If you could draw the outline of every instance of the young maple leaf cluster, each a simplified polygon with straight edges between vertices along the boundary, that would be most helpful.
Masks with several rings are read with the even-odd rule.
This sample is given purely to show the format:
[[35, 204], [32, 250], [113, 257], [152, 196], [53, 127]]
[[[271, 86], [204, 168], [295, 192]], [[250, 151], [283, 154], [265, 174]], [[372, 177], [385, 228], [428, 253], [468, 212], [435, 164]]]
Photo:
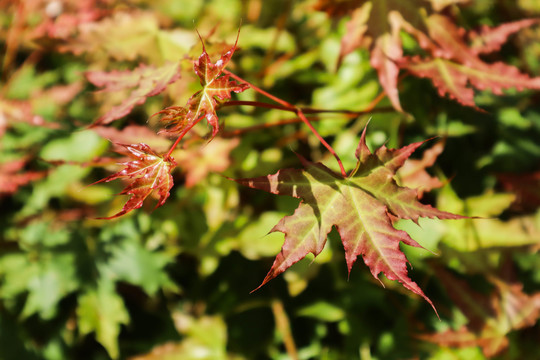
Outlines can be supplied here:
[[[364, 47], [370, 49], [370, 63], [376, 70], [381, 84], [395, 109], [402, 111], [398, 93], [398, 78], [401, 68], [418, 77], [430, 78], [441, 96], [446, 95], [464, 105], [475, 107], [473, 87], [480, 90], [489, 89], [496, 94], [501, 94], [503, 89], [514, 88], [521, 90], [527, 88], [540, 89], [540, 78], [531, 78], [514, 67], [501, 62], [490, 64], [481, 59], [480, 56], [498, 51], [509, 35], [539, 22], [537, 19], [528, 19], [504, 24], [494, 28], [485, 27], [479, 32], [467, 31], [458, 27], [448, 17], [437, 13], [448, 5], [468, 1], [464, 0], [408, 0], [348, 1], [336, 2], [325, 0], [319, 0], [317, 7], [334, 17], [350, 14], [351, 18], [347, 25], [347, 33], [342, 39], [340, 59], [357, 48]], [[404, 56], [400, 34], [402, 30], [415, 37], [425, 54], [421, 56]]]
[[316, 256], [323, 250], [329, 233], [334, 225], [341, 236], [349, 273], [358, 256], [362, 256], [366, 265], [370, 268], [372, 275], [377, 278], [381, 271], [389, 280], [398, 280], [404, 287], [421, 296], [433, 306], [431, 301], [407, 274], [407, 258], [400, 249], [400, 242], [416, 247], [422, 247], [405, 232], [394, 228], [393, 224], [398, 219], [410, 219], [417, 222], [420, 217], [447, 219], [458, 219], [462, 216], [445, 212], [418, 202], [416, 190], [399, 186], [394, 179], [396, 172], [423, 142], [414, 143], [399, 149], [389, 149], [383, 146], [374, 153], [370, 152], [365, 141], [365, 128], [355, 155], [358, 160], [356, 168], [346, 177], [335, 173], [321, 163], [313, 163], [301, 158], [306, 170], [288, 169], [279, 171], [275, 174], [256, 178], [236, 179], [238, 183], [275, 194], [293, 196], [302, 200], [295, 213], [282, 219], [272, 230], [285, 233], [285, 242], [272, 267], [260, 286], [262, 286], [310, 253]]
[[203, 88], [194, 94], [188, 101], [185, 107], [172, 106], [157, 113], [163, 115], [162, 119], [167, 125], [166, 133], [179, 134], [183, 134], [191, 128], [204, 117], [212, 128], [211, 140], [219, 132], [220, 128], [216, 110], [219, 106], [221, 101], [225, 101], [231, 99], [231, 92], [240, 93], [250, 87], [244, 83], [240, 84], [235, 81], [230, 79], [229, 75], [220, 76], [226, 66], [229, 62], [237, 46], [238, 36], [235, 43], [231, 49], [221, 56], [219, 60], [214, 64], [211, 60], [203, 44], [203, 51], [199, 58], [195, 63], [194, 70], [200, 80], [200, 83]]
[[[163, 205], [170, 194], [173, 183], [171, 172], [176, 166], [176, 162], [170, 155], [176, 145], [190, 129], [204, 117], [212, 128], [211, 141], [220, 130], [219, 121], [216, 111], [221, 103], [231, 98], [231, 92], [239, 93], [247, 89], [249, 85], [237, 83], [226, 75], [220, 76], [236, 50], [238, 36], [236, 42], [216, 63], [212, 63], [203, 43], [203, 52], [194, 64], [194, 71], [198, 76], [203, 89], [195, 93], [188, 101], [185, 107], [173, 106], [158, 112], [167, 126], [166, 133], [178, 135], [178, 139], [170, 150], [165, 154], [159, 154], [143, 143], [127, 145], [121, 144], [128, 151], [127, 155], [134, 160], [123, 163], [124, 169], [99, 181], [106, 182], [121, 178], [132, 181], [120, 194], [131, 195], [119, 213], [103, 219], [116, 218], [142, 206], [143, 202], [150, 194], [157, 192], [159, 199], [156, 207]], [[167, 63], [159, 67], [141, 65], [133, 71], [90, 72], [86, 74], [88, 80], [106, 92], [113, 92], [130, 89], [130, 95], [118, 105], [114, 107], [92, 124], [93, 127], [108, 124], [129, 114], [135, 106], [143, 104], [148, 97], [157, 95], [164, 91], [168, 85], [173, 83], [181, 77], [178, 63]]]

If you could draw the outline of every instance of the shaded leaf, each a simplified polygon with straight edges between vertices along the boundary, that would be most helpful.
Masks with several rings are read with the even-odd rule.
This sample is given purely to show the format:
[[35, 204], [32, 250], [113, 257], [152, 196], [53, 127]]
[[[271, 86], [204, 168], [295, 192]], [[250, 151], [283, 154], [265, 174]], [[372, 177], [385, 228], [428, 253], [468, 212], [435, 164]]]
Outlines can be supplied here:
[[397, 170], [421, 143], [416, 143], [394, 150], [382, 146], [374, 154], [366, 147], [364, 130], [356, 154], [359, 163], [346, 179], [319, 163], [313, 163], [303, 160], [306, 170], [286, 169], [275, 174], [257, 178], [234, 180], [241, 184], [276, 194], [292, 196], [303, 199], [293, 215], [284, 218], [271, 230], [283, 232], [285, 236], [285, 242], [272, 267], [260, 286], [265, 284], [311, 252], [315, 257], [321, 252], [325, 245], [327, 237], [333, 226], [337, 228], [343, 243], [349, 273], [357, 258], [360, 254], [376, 279], [381, 271], [389, 280], [398, 280], [408, 289], [421, 296], [434, 306], [416, 283], [407, 277], [407, 259], [400, 249], [400, 242], [416, 247], [422, 247], [404, 232], [393, 228], [393, 222], [395, 218], [418, 220], [419, 216], [444, 219], [457, 219], [463, 217], [441, 211], [417, 201], [416, 191], [398, 186], [393, 178]]
[[540, 315], [540, 293], [529, 295], [523, 292], [523, 285], [516, 283], [508, 283], [491, 275], [490, 280], [495, 287], [494, 291], [487, 295], [482, 294], [474, 290], [463, 280], [457, 278], [441, 268], [436, 268], [437, 275], [447, 289], [448, 294], [470, 322], [458, 330], [449, 330], [439, 333], [422, 335], [421, 338], [444, 346], [461, 347], [480, 346], [486, 357], [491, 357], [501, 353], [508, 347], [509, 342], [507, 335], [511, 331], [535, 325]]
[[163, 268], [172, 261], [174, 256], [161, 252], [151, 251], [141, 246], [139, 242], [133, 241], [124, 241], [122, 245], [114, 250], [112, 254], [112, 258], [106, 266], [107, 271], [111, 278], [118, 280], [122, 280], [132, 284], [140, 286], [150, 295], [154, 295], [162, 287], [168, 286], [172, 288], [175, 286]]
[[523, 210], [537, 210], [540, 206], [540, 171], [537, 172], [521, 174], [497, 174], [497, 178], [505, 190], [514, 193], [516, 196], [514, 207]]
[[127, 162], [121, 164], [126, 168], [95, 183], [107, 182], [121, 178], [129, 179], [132, 182], [119, 194], [126, 195], [132, 195], [119, 213], [102, 219], [112, 219], [123, 215], [142, 206], [143, 202], [149, 195], [155, 191], [159, 197], [156, 207], [162, 206], [170, 194], [169, 192], [173, 185], [173, 179], [171, 173], [172, 169], [177, 165], [172, 157], [163, 157], [157, 154], [148, 145], [142, 144], [122, 145], [127, 151], [127, 155], [134, 160]]
[[179, 63], [168, 63], [160, 67], [141, 65], [132, 71], [120, 71], [104, 72], [98, 71], [86, 73], [86, 77], [90, 82], [99, 87], [103, 87], [102, 91], [107, 92], [130, 91], [130, 95], [123, 100], [121, 104], [114, 107], [94, 122], [92, 126], [104, 125], [121, 118], [130, 113], [135, 106], [143, 104], [147, 97], [158, 95], [165, 90], [167, 86], [180, 78]]

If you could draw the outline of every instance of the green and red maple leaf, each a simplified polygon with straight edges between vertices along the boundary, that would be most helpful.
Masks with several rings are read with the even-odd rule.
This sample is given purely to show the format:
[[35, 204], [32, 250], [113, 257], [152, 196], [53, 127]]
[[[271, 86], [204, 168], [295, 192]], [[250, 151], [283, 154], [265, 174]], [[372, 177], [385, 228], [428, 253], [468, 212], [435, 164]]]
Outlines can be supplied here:
[[407, 258], [400, 249], [400, 242], [415, 247], [422, 247], [405, 232], [397, 229], [392, 225], [398, 219], [410, 219], [416, 222], [421, 217], [448, 219], [458, 219], [462, 216], [441, 211], [419, 202], [415, 190], [399, 186], [394, 179], [396, 172], [422, 142], [414, 143], [399, 149], [389, 149], [383, 146], [372, 154], [365, 143], [365, 129], [355, 154], [358, 160], [356, 168], [346, 177], [335, 173], [321, 163], [312, 163], [302, 159], [305, 170], [293, 169], [280, 170], [275, 174], [256, 178], [236, 179], [238, 183], [275, 194], [293, 196], [302, 200], [295, 213], [282, 219], [272, 230], [285, 233], [285, 241], [270, 270], [260, 286], [265, 284], [310, 253], [316, 256], [323, 250], [329, 233], [335, 226], [343, 242], [348, 270], [350, 272], [358, 256], [361, 256], [375, 278], [382, 272], [389, 280], [398, 280], [404, 287], [421, 296], [434, 306], [417, 284], [407, 276]]
[[123, 207], [121, 211], [111, 216], [101, 219], [112, 219], [123, 215], [133, 210], [141, 207], [145, 199], [152, 193], [156, 193], [159, 198], [156, 207], [162, 206], [170, 195], [170, 190], [173, 185], [173, 179], [171, 173], [176, 164], [173, 158], [156, 154], [148, 145], [141, 143], [142, 144], [122, 145], [127, 151], [127, 155], [133, 160], [128, 162], [123, 163], [124, 169], [101, 180], [95, 183], [106, 182], [122, 178], [130, 180], [130, 184], [119, 194], [131, 196]]
[[449, 296], [468, 320], [467, 324], [456, 330], [451, 329], [437, 333], [419, 335], [421, 339], [444, 346], [457, 347], [464, 347], [479, 346], [486, 357], [491, 358], [503, 352], [509, 345], [508, 334], [513, 331], [530, 327], [535, 325], [540, 316], [540, 291], [529, 295], [523, 291], [523, 285], [515, 282], [508, 282], [493, 276], [488, 277], [495, 289], [489, 294], [482, 294], [476, 291], [465, 281], [457, 278], [442, 268], [435, 267], [437, 277], [444, 284]]
[[[515, 88], [519, 90], [528, 88], [540, 90], [540, 78], [532, 78], [521, 72], [515, 67], [501, 62], [487, 63], [480, 56], [498, 51], [510, 35], [522, 29], [538, 23], [539, 19], [528, 19], [504, 24], [494, 28], [484, 26], [479, 32], [467, 31], [458, 27], [448, 17], [437, 13], [448, 5], [466, 2], [459, 0], [381, 0], [337, 1], [319, 0], [317, 8], [327, 12], [332, 18], [348, 14], [352, 17], [347, 24], [347, 33], [342, 39], [340, 59], [357, 48], [363, 47], [370, 49], [370, 63], [377, 71], [380, 83], [395, 109], [402, 111], [398, 90], [398, 78], [401, 69], [406, 70], [413, 75], [430, 79], [441, 96], [447, 96], [466, 106], [475, 107], [474, 96], [474, 89], [488, 89], [499, 96], [504, 89]], [[414, 37], [424, 52], [424, 55], [404, 56], [400, 31], [405, 31]]]

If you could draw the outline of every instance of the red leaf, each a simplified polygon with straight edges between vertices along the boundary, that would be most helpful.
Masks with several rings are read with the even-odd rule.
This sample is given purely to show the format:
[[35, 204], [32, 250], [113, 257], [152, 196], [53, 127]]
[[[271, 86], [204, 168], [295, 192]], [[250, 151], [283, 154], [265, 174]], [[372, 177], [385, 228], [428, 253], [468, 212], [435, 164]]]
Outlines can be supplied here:
[[406, 161], [397, 173], [397, 176], [400, 184], [409, 188], [417, 189], [418, 197], [422, 198], [424, 192], [427, 192], [435, 188], [440, 188], [443, 184], [439, 179], [428, 174], [425, 169], [433, 165], [438, 157], [442, 152], [444, 148], [444, 141], [440, 141], [424, 152], [422, 159], [418, 160], [408, 159]]
[[223, 172], [231, 165], [230, 152], [240, 143], [238, 138], [229, 139], [217, 138], [211, 142], [204, 146], [196, 146], [185, 150], [183, 149], [176, 152], [175, 155], [177, 162], [182, 164], [182, 169], [186, 174], [185, 186], [188, 188], [195, 186], [211, 172]]
[[357, 257], [361, 255], [375, 278], [382, 271], [388, 279], [400, 281], [406, 288], [423, 297], [433, 306], [431, 302], [418, 286], [407, 275], [407, 259], [400, 249], [400, 242], [417, 247], [422, 247], [405, 232], [393, 228], [393, 222], [395, 218], [418, 220], [419, 217], [437, 217], [443, 219], [456, 219], [464, 217], [441, 211], [417, 202], [416, 191], [398, 186], [393, 178], [397, 170], [421, 143], [417, 143], [395, 150], [382, 147], [373, 155], [365, 144], [365, 129], [355, 155], [358, 160], [356, 167], [346, 179], [319, 163], [314, 164], [303, 159], [306, 170], [286, 169], [275, 174], [256, 178], [234, 180], [241, 184], [276, 194], [292, 196], [303, 200], [293, 215], [284, 218], [271, 230], [283, 232], [285, 236], [285, 242], [270, 271], [260, 286], [265, 284], [311, 252], [315, 257], [321, 252], [326, 242], [327, 235], [335, 225], [343, 242], [349, 273]]
[[45, 171], [24, 171], [27, 161], [26, 159], [20, 159], [2, 163], [0, 163], [0, 195], [7, 194], [12, 194], [16, 192], [18, 188], [43, 177], [47, 174]]
[[463, 38], [464, 31], [459, 30], [447, 17], [439, 15], [432, 15], [426, 21], [430, 36], [437, 44], [429, 48], [433, 56], [422, 59], [418, 57], [406, 58], [401, 66], [417, 76], [430, 78], [438, 89], [440, 96], [447, 95], [464, 105], [475, 107], [473, 87], [481, 90], [488, 89], [499, 96], [504, 89], [513, 88], [520, 90], [527, 88], [540, 89], [540, 78], [531, 78], [527, 75], [519, 72], [517, 68], [500, 62], [492, 64], [485, 63], [468, 47]]
[[157, 113], [163, 115], [162, 119], [166, 124], [167, 128], [165, 132], [174, 134], [183, 132], [188, 130], [204, 116], [212, 128], [212, 139], [217, 134], [220, 128], [216, 110], [222, 102], [229, 100], [231, 97], [231, 92], [239, 93], [250, 87], [246, 84], [240, 84], [235, 81], [230, 79], [229, 75], [220, 76], [222, 72], [230, 60], [237, 46], [238, 36], [235, 43], [225, 54], [224, 53], [216, 63], [212, 63], [203, 43], [203, 51], [199, 58], [194, 65], [194, 70], [200, 80], [203, 89], [194, 94], [188, 101], [185, 107], [180, 107], [176, 106], [167, 108]]
[[[479, 58], [479, 54], [492, 52], [499, 49], [509, 35], [521, 29], [539, 22], [537, 19], [528, 19], [501, 25], [495, 28], [484, 27], [479, 33], [469, 33], [459, 28], [446, 16], [431, 13], [439, 11], [450, 4], [465, 2], [460, 0], [430, 0], [433, 11], [426, 9], [427, 0], [395, 0], [330, 2], [326, 0], [319, 0], [318, 8], [327, 11], [330, 16], [341, 16], [350, 12], [353, 16], [347, 25], [347, 33], [342, 39], [340, 59], [358, 47], [367, 47], [371, 53], [370, 58], [372, 66], [377, 70], [380, 83], [395, 109], [402, 111], [397, 88], [400, 67], [419, 77], [430, 78], [438, 89], [440, 96], [447, 95], [464, 105], [475, 107], [473, 87], [480, 90], [489, 89], [498, 95], [502, 94], [502, 90], [510, 88], [525, 89], [540, 89], [540, 78], [531, 78], [514, 67], [503, 63], [488, 64]], [[427, 51], [428, 55], [424, 57], [414, 56], [403, 58], [403, 51], [399, 33], [402, 29], [418, 39], [418, 44]], [[465, 41], [468, 37], [472, 40], [472, 47]]]
[[495, 290], [488, 295], [481, 294], [471, 288], [468, 283], [457, 278], [441, 268], [435, 268], [437, 276], [445, 286], [450, 297], [468, 319], [468, 323], [457, 331], [451, 330], [439, 333], [421, 335], [419, 338], [445, 346], [460, 347], [480, 346], [486, 357], [492, 357], [507, 349], [509, 342], [507, 336], [511, 331], [529, 327], [535, 325], [540, 315], [540, 292], [530, 295], [523, 292], [523, 284], [509, 283], [490, 275], [490, 280], [495, 286]]
[[133, 144], [143, 142], [143, 141], [153, 149], [160, 151], [165, 151], [171, 147], [171, 141], [163, 136], [158, 135], [147, 126], [137, 125], [129, 125], [119, 130], [113, 127], [105, 126], [96, 126], [91, 129], [101, 136], [107, 139], [112, 143], [129, 144]]
[[478, 54], [485, 54], [500, 50], [501, 46], [505, 43], [510, 35], [530, 26], [537, 24], [540, 20], [538, 19], [525, 19], [523, 20], [507, 23], [501, 25], [493, 28], [483, 25], [479, 32], [472, 32], [468, 35], [471, 44], [470, 48], [473, 53]]
[[131, 91], [129, 96], [123, 100], [121, 104], [114, 107], [94, 122], [93, 126], [104, 125], [121, 118], [130, 113], [135, 106], [143, 104], [147, 97], [158, 95], [165, 90], [167, 86], [180, 78], [179, 64], [175, 63], [168, 63], [158, 68], [151, 66], [141, 65], [132, 71], [120, 71], [104, 72], [98, 71], [86, 73], [86, 77], [90, 82], [99, 87], [104, 87], [101, 91], [108, 92], [114, 92], [127, 90]]
[[521, 210], [533, 211], [540, 207], [540, 171], [537, 172], [521, 174], [496, 174], [497, 178], [505, 190], [516, 194], [516, 199], [513, 205]]
[[127, 155], [134, 160], [121, 164], [126, 167], [120, 171], [94, 183], [107, 182], [121, 178], [129, 179], [132, 182], [119, 194], [132, 195], [120, 212], [112, 216], [100, 219], [112, 219], [123, 215], [142, 206], [143, 202], [155, 190], [159, 198], [156, 208], [163, 205], [170, 194], [169, 192], [173, 185], [173, 179], [171, 173], [176, 164], [173, 158], [157, 155], [148, 145], [141, 143], [142, 144], [122, 145], [128, 151]]

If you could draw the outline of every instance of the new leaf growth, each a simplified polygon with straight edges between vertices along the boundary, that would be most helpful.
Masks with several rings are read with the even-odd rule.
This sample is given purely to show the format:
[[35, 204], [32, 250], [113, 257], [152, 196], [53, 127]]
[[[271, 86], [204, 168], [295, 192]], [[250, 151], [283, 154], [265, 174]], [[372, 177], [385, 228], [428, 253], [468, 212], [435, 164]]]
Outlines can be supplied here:
[[156, 208], [163, 205], [170, 194], [170, 190], [173, 185], [173, 179], [171, 173], [176, 164], [173, 158], [169, 156], [161, 156], [155, 153], [148, 145], [141, 143], [142, 144], [122, 145], [128, 151], [127, 155], [134, 160], [123, 163], [124, 169], [103, 179], [96, 182], [97, 183], [110, 181], [122, 178], [128, 179], [132, 182], [119, 194], [124, 195], [131, 195], [130, 199], [126, 202], [121, 211], [111, 216], [100, 219], [111, 219], [116, 218], [142, 206], [143, 202], [151, 193], [155, 192], [159, 198]]

